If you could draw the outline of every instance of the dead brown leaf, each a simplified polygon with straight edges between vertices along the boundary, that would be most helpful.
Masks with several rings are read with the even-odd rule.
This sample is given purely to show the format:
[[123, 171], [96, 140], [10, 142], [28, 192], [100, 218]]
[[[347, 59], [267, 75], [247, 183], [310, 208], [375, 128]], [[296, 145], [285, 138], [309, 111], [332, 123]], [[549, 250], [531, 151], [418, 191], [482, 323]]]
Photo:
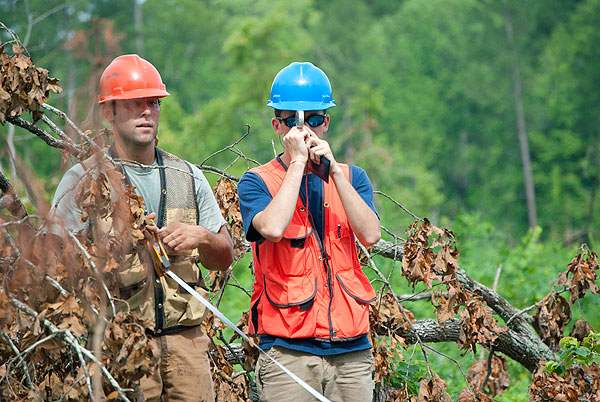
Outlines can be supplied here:
[[434, 374], [434, 377], [429, 379], [428, 381], [423, 380], [420, 385], [418, 397], [417, 402], [452, 402], [450, 395], [444, 390], [447, 388], [447, 383], [438, 376], [438, 374]]
[[463, 350], [466, 349], [476, 353], [476, 345], [480, 344], [489, 348], [493, 345], [499, 333], [506, 331], [508, 327], [499, 327], [490, 310], [480, 296], [474, 296], [460, 312], [461, 319], [460, 324], [461, 328], [458, 343], [459, 349]]
[[542, 339], [549, 347], [555, 350], [559, 350], [559, 344], [560, 340], [564, 335], [564, 330], [571, 320], [571, 311], [570, 306], [566, 299], [559, 294], [553, 292], [537, 303], [538, 310], [533, 317], [533, 323], [535, 328]]
[[582, 245], [578, 253], [567, 266], [568, 270], [561, 274], [556, 284], [560, 286], [566, 284], [571, 293], [569, 303], [572, 304], [576, 300], [585, 296], [587, 290], [594, 294], [599, 294], [599, 288], [596, 283], [599, 266], [597, 254], [593, 251], [589, 250], [586, 245]]
[[244, 241], [245, 234], [244, 233], [241, 213], [239, 207], [239, 199], [237, 191], [232, 181], [226, 178], [220, 178], [217, 182], [213, 190], [216, 199], [222, 214], [226, 221], [228, 222], [231, 235], [234, 242], [234, 259], [240, 259], [246, 252], [246, 247]]

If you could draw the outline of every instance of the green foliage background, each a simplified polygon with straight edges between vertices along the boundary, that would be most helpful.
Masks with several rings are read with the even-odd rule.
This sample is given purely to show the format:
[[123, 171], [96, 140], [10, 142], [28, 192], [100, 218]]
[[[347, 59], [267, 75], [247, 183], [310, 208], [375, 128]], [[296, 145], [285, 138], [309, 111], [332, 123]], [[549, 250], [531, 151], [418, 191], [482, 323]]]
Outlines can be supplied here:
[[[600, 204], [596, 201], [600, 171], [600, 51], [600, 0], [502, 0], [332, 0], [328, 1], [226, 0], [0, 0], [0, 20], [26, 41], [33, 60], [61, 80], [65, 93], [51, 96], [50, 103], [64, 110], [74, 110], [73, 119], [84, 127], [95, 99], [82, 89], [106, 64], [101, 62], [123, 53], [138, 53], [157, 67], [172, 96], [164, 100], [159, 134], [162, 147], [195, 163], [241, 138], [250, 124], [250, 135], [237, 146], [241, 153], [265, 163], [281, 146], [270, 128], [271, 110], [266, 107], [271, 81], [277, 72], [292, 61], [310, 61], [323, 69], [331, 80], [337, 107], [331, 109], [332, 122], [328, 137], [337, 159], [365, 167], [376, 189], [389, 195], [417, 215], [456, 231], [461, 257], [458, 262], [476, 279], [491, 287], [498, 264], [504, 266], [497, 291], [521, 309], [544, 297], [581, 242], [596, 246], [600, 224]], [[17, 127], [15, 145], [20, 156], [42, 181], [44, 198], [49, 201], [65, 168], [60, 153]], [[524, 107], [534, 177], [539, 228], [529, 229], [517, 130], [512, 75], [515, 62], [520, 72]], [[400, 236], [413, 219], [384, 196], [376, 196], [376, 203], [383, 226]], [[8, 126], [0, 127], [0, 168], [16, 186], [24, 201], [31, 201], [20, 177], [10, 177], [6, 143]], [[207, 163], [240, 177], [249, 166], [229, 153], [222, 153]], [[247, 296], [233, 288], [222, 301], [234, 320], [247, 308]], [[92, 31], [98, 18], [114, 22], [112, 35], [122, 35], [117, 49], [103, 45], [102, 33]], [[523, 400], [528, 377], [520, 368], [511, 366], [515, 385], [502, 400]], [[89, 30], [87, 47], [92, 56], [82, 57], [63, 45], [81, 30]], [[585, 301], [580, 310], [598, 330], [597, 300]], [[247, 257], [233, 271], [246, 288], [251, 287]], [[507, 14], [513, 21], [516, 57], [511, 52], [505, 30]], [[458, 375], [446, 358], [439, 360], [446, 379]], [[390, 277], [398, 293], [410, 291], [396, 272]], [[142, 10], [143, 24], [137, 33], [134, 22], [134, 1]], [[431, 308], [415, 304], [416, 316], [431, 315]], [[377, 261], [387, 273], [393, 268], [389, 262]], [[456, 394], [463, 386], [459, 377], [453, 386]], [[12, 39], [2, 30], [1, 42]]]

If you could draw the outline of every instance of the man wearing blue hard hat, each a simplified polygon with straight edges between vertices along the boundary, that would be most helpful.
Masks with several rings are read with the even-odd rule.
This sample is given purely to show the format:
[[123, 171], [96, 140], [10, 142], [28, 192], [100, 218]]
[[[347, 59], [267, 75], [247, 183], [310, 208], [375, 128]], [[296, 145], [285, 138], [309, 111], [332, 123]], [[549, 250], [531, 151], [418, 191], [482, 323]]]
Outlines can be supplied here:
[[[331, 401], [371, 401], [373, 391], [372, 368], [373, 356], [367, 335], [369, 330], [369, 304], [376, 296], [358, 261], [355, 237], [366, 247], [380, 240], [379, 219], [374, 206], [372, 186], [364, 170], [358, 167], [337, 162], [324, 135], [329, 128], [330, 120], [327, 110], [335, 105], [329, 80], [322, 70], [310, 63], [292, 63], [280, 71], [274, 79], [268, 104], [276, 111], [271, 123], [276, 134], [283, 137], [285, 151], [266, 164], [250, 170], [241, 179], [238, 190], [246, 238], [252, 243], [255, 277], [249, 320], [250, 333], [260, 337], [260, 345], [272, 357], [284, 365]], [[256, 378], [260, 401], [313, 401], [313, 397], [262, 354], [257, 361]]]

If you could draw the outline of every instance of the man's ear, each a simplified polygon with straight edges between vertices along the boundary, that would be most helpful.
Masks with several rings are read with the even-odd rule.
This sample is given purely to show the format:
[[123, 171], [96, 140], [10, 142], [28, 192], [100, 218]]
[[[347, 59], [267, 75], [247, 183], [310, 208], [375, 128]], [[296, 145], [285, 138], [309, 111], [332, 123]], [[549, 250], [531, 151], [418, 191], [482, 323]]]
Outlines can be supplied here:
[[323, 124], [323, 133], [327, 132], [328, 130], [329, 125], [330, 121], [330, 117], [329, 114], [326, 114], [325, 116], [325, 120]]
[[281, 135], [285, 134], [283, 129], [282, 125], [285, 126], [285, 125], [282, 121], [277, 119], [278, 118], [272, 118], [271, 124], [272, 122], [272, 127], [274, 131], [277, 135]]
[[108, 122], [112, 124], [114, 120], [114, 111], [116, 110], [114, 105], [112, 101], [110, 101], [101, 104], [101, 111], [102, 115]]

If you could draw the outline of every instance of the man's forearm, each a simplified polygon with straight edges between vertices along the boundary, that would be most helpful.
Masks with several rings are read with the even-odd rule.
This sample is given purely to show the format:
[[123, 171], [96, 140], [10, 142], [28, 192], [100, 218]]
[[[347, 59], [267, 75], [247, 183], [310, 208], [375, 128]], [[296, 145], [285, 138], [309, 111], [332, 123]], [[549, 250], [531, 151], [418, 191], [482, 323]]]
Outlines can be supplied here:
[[255, 216], [252, 221], [252, 225], [265, 239], [276, 242], [280, 240], [291, 221], [297, 202], [300, 186], [306, 165], [306, 161], [299, 161], [290, 164], [285, 177], [280, 188], [266, 208]]
[[380, 224], [376, 214], [365, 202], [347, 179], [341, 170], [335, 172], [332, 176], [341, 199], [352, 230], [360, 242], [365, 246], [370, 246], [380, 240], [381, 234]]
[[212, 270], [226, 270], [231, 264], [233, 260], [233, 247], [231, 238], [225, 224], [216, 234], [205, 229], [207, 232], [202, 243], [198, 248], [200, 263], [206, 268]]

